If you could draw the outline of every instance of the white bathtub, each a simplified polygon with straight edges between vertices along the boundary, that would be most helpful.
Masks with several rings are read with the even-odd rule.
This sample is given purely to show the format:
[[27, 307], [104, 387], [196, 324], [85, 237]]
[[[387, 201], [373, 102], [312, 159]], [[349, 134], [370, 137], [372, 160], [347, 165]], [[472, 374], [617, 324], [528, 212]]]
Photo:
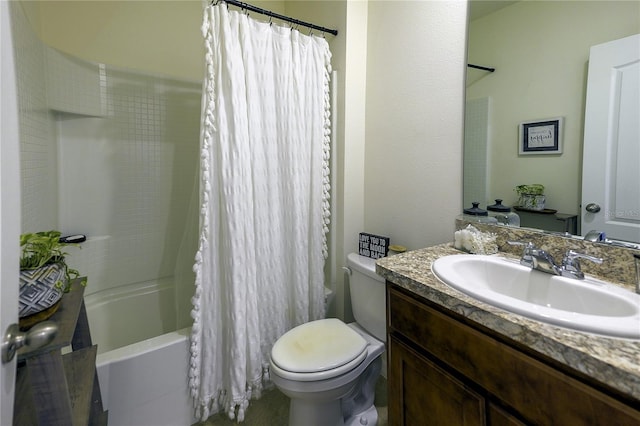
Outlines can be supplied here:
[[189, 343], [190, 327], [175, 332], [166, 334], [97, 355], [97, 367], [104, 408], [109, 411], [109, 426], [188, 426], [198, 421], [193, 416], [193, 411], [188, 388]]
[[163, 279], [155, 281], [124, 286], [87, 295], [85, 301], [93, 342], [98, 345], [97, 367], [104, 408], [109, 411], [109, 426], [187, 426], [196, 422], [188, 389], [189, 344], [190, 328], [172, 331], [166, 329], [171, 327], [175, 330], [175, 309], [173, 305], [173, 290], [172, 279]]
[[[100, 283], [96, 283], [91, 278], [85, 291], [85, 302], [92, 338], [98, 345], [98, 354], [103, 353], [167, 333], [174, 332], [177, 328], [175, 302], [175, 293], [174, 280], [172, 276], [142, 282], [110, 287], [103, 289], [99, 288]], [[98, 287], [98, 291], [93, 290]]]

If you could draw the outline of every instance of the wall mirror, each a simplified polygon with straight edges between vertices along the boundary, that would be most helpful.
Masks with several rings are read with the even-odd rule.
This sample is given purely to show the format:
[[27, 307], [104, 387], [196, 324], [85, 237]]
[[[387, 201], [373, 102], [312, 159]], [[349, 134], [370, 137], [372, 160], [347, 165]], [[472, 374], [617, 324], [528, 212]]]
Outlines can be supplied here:
[[[541, 184], [545, 186], [546, 209], [558, 212], [547, 217], [542, 214], [534, 215], [534, 220], [523, 220], [523, 225], [554, 231], [562, 231], [565, 224], [555, 216], [576, 217], [575, 233], [583, 235], [591, 229], [581, 229], [580, 220], [586, 211], [582, 201], [583, 149], [587, 80], [590, 50], [592, 46], [628, 37], [640, 33], [640, 2], [616, 1], [497, 1], [471, 0], [469, 8], [468, 63], [496, 69], [495, 73], [467, 67], [463, 199], [465, 207], [470, 207], [472, 201], [479, 201], [481, 208], [493, 204], [495, 199], [502, 199], [505, 205], [516, 206], [518, 196], [514, 187], [526, 184]], [[518, 129], [521, 123], [559, 118], [563, 120], [561, 152], [542, 155], [519, 155]], [[636, 229], [619, 239], [640, 242], [640, 227]], [[639, 182], [638, 162], [629, 177], [629, 182]], [[631, 204], [637, 216], [640, 194]], [[532, 216], [526, 211], [523, 216]]]

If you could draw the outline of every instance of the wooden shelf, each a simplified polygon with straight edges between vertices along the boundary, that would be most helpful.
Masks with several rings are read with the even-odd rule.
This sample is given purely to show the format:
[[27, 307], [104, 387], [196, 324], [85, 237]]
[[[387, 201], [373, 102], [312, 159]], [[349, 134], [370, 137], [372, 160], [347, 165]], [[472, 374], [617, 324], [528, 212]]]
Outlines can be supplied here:
[[548, 231], [557, 232], [567, 232], [573, 235], [578, 234], [578, 216], [574, 214], [558, 213], [552, 210], [546, 211], [536, 211], [519, 209], [517, 212], [520, 217], [520, 225], [523, 227], [536, 228]]
[[[95, 365], [97, 346], [92, 345], [83, 297], [84, 289], [79, 278], [73, 282], [70, 291], [63, 296], [60, 308], [49, 320], [57, 323], [59, 328], [56, 336], [52, 342], [45, 346], [32, 351], [19, 350], [14, 413], [14, 425], [45, 425], [49, 426], [90, 425], [107, 425], [108, 413], [103, 410], [98, 378]], [[62, 349], [70, 346], [72, 351], [62, 355]]]
[[93, 382], [93, 375], [86, 373], [92, 369], [95, 369], [95, 363], [97, 351], [97, 346], [94, 346], [71, 352], [63, 356], [63, 361], [65, 374], [68, 384], [75, 384], [69, 388], [69, 396], [74, 424], [79, 424], [82, 419], [89, 419]]

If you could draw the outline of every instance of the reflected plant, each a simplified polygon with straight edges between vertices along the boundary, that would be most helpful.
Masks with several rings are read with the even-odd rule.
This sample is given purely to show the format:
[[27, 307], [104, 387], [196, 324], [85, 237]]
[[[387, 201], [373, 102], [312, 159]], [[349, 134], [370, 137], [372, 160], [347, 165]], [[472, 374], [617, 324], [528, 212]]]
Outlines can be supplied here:
[[514, 190], [518, 193], [519, 197], [518, 204], [522, 208], [539, 211], [544, 210], [546, 200], [544, 194], [544, 186], [541, 184], [530, 184], [526, 185], [517, 185]]
[[[59, 264], [65, 269], [65, 281], [60, 281], [56, 282], [56, 286], [66, 292], [70, 289], [71, 281], [79, 277], [79, 272], [75, 269], [68, 267], [65, 257], [69, 254], [63, 250], [68, 246], [80, 246], [75, 244], [64, 243], [60, 241], [61, 233], [58, 231], [52, 230], [33, 233], [25, 233], [20, 236], [20, 245], [21, 249], [20, 264], [20, 270], [30, 270], [37, 269], [50, 264]], [[82, 279], [82, 285], [86, 285], [86, 279]]]
[[520, 185], [516, 186], [515, 190], [518, 194], [520, 196], [527, 194], [528, 195], [543, 195], [545, 187], [541, 184], [529, 184], [527, 185]]

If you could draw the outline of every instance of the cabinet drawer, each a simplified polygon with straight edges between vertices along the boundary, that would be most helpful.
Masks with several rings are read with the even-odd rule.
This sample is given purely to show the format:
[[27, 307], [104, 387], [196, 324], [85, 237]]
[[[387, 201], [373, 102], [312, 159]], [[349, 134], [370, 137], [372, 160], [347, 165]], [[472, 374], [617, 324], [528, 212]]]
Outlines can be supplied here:
[[388, 285], [389, 323], [389, 334], [403, 336], [448, 367], [455, 370], [509, 406], [514, 407], [526, 420], [538, 424], [639, 425], [640, 413], [627, 405], [493, 338], [476, 330], [441, 312], [428, 306], [427, 302], [417, 301]]
[[483, 397], [452, 376], [428, 359], [392, 337], [388, 342], [389, 347], [393, 354], [393, 358], [389, 366], [390, 375], [388, 383], [390, 395], [395, 396], [391, 400], [389, 406], [389, 419], [393, 421], [393, 425], [405, 425], [410, 426], [424, 424], [474, 426], [484, 426], [485, 410], [485, 401]]

